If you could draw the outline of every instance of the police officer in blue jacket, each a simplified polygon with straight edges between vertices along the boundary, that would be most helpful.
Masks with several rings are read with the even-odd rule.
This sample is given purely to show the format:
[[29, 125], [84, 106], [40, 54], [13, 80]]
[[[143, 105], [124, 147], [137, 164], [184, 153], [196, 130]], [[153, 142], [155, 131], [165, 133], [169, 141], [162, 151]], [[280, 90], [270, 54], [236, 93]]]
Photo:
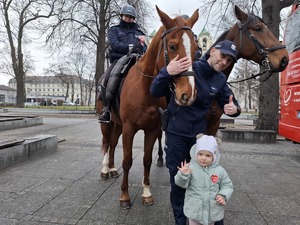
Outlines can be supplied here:
[[[106, 86], [111, 78], [110, 75], [114, 67], [120, 58], [126, 55], [130, 52], [134, 53], [143, 54], [146, 50], [147, 46], [142, 44], [139, 37], [145, 35], [139, 28], [139, 26], [134, 21], [136, 17], [136, 11], [134, 7], [130, 5], [126, 5], [121, 8], [120, 15], [121, 19], [118, 25], [113, 26], [109, 28], [108, 37], [109, 49], [110, 67], [106, 71], [104, 75], [105, 77], [101, 85], [102, 103], [104, 107], [100, 114], [98, 118], [99, 122], [109, 123], [111, 119], [110, 109], [115, 93], [110, 92], [110, 99], [106, 99]], [[112, 86], [116, 87], [119, 85], [115, 83], [119, 81], [120, 83], [121, 79], [113, 79], [113, 82], [109, 82]], [[112, 91], [115, 92], [116, 90]]]
[[[226, 115], [235, 117], [241, 114], [240, 107], [232, 92], [226, 83], [227, 77], [221, 72], [237, 61], [237, 50], [235, 44], [230, 41], [226, 40], [219, 43], [214, 47], [198, 61], [192, 63], [191, 59], [187, 56], [180, 59], [176, 57], [165, 67], [161, 69], [159, 73], [153, 81], [150, 90], [151, 94], [157, 97], [161, 97], [167, 94], [169, 83], [172, 82], [172, 76], [177, 75], [187, 70], [192, 64], [195, 74], [195, 78], [197, 93], [197, 97], [194, 103], [189, 106], [180, 106], [176, 104], [174, 97], [171, 97], [168, 109], [170, 116], [165, 133], [166, 137], [166, 144], [165, 148], [166, 156], [166, 165], [169, 169], [171, 189], [170, 198], [174, 216], [177, 225], [186, 225], [186, 218], [183, 212], [185, 190], [177, 186], [174, 181], [174, 177], [178, 171], [177, 166], [181, 165], [180, 163], [186, 160], [189, 162], [190, 158], [189, 151], [196, 141], [196, 135], [199, 133], [205, 133], [207, 125], [206, 117], [211, 101], [216, 100]], [[223, 220], [214, 224], [223, 224]]]

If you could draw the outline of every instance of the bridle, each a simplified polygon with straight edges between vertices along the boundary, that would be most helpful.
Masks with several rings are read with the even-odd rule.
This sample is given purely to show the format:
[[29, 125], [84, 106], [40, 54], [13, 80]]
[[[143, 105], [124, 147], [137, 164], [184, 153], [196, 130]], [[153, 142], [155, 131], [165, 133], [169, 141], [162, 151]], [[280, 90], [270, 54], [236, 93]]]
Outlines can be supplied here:
[[186, 26], [178, 27], [179, 26], [175, 26], [167, 30], [165, 30], [161, 36], [161, 38], [163, 41], [164, 54], [165, 64], [168, 65], [170, 61], [168, 54], [168, 50], [167, 41], [166, 35], [172, 32], [172, 31], [181, 29], [191, 31], [193, 33], [190, 27]]
[[263, 65], [266, 70], [257, 74], [253, 74], [249, 77], [241, 80], [228, 82], [229, 85], [236, 83], [243, 82], [252, 79], [257, 79], [255, 78], [264, 74], [268, 74], [268, 76], [264, 78], [263, 82], [267, 80], [271, 77], [272, 73], [272, 64], [269, 60], [268, 55], [271, 52], [281, 49], [286, 48], [286, 46], [284, 45], [275, 46], [271, 48], [265, 48], [247, 28], [248, 25], [256, 18], [262, 21], [263, 22], [261, 19], [253, 15], [248, 15], [247, 21], [243, 24], [239, 21], [237, 24], [239, 29], [240, 39], [240, 49], [242, 49], [242, 43], [243, 45], [242, 38], [242, 33], [244, 32], [247, 37], [253, 42], [257, 50], [263, 57], [262, 65]]
[[[162, 41], [163, 39], [163, 43], [164, 55], [165, 63], [166, 67], [168, 65], [170, 61], [169, 57], [168, 52], [167, 40], [166, 35], [177, 29], [179, 30], [180, 29], [187, 30], [193, 33], [190, 27], [186, 26], [181, 27], [175, 26], [167, 30], [165, 30], [161, 36]], [[193, 76], [196, 74], [192, 71], [186, 71], [172, 77], [178, 77]], [[171, 82], [169, 86], [170, 91], [173, 92], [176, 88], [176, 84], [173, 82]], [[160, 55], [161, 49], [158, 54]]]
[[258, 52], [262, 55], [263, 59], [262, 64], [266, 69], [265, 73], [268, 72], [268, 73], [271, 72], [272, 64], [269, 60], [268, 55], [271, 52], [285, 48], [287, 47], [285, 45], [281, 45], [275, 46], [271, 48], [267, 48], [262, 45], [257, 39], [247, 28], [250, 23], [257, 17], [252, 15], [248, 15], [247, 21], [244, 23], [243, 24], [239, 21], [237, 24], [239, 29], [240, 39], [240, 49], [242, 49], [242, 37], [243, 37], [242, 33], [244, 32], [247, 37], [253, 42]]
[[[160, 45], [160, 49], [158, 53], [157, 59], [159, 59], [159, 56], [163, 48], [164, 54], [164, 58], [166, 67], [170, 62], [168, 51], [167, 40], [166, 35], [172, 32], [173, 31], [183, 29], [183, 30], [187, 30], [192, 32], [191, 28], [187, 26], [177, 27], [179, 26], [175, 26], [165, 31], [161, 34], [162, 44]], [[190, 76], [194, 76], [194, 72], [190, 71], [186, 71], [182, 73], [174, 76], [172, 77], [181, 77]], [[135, 64], [137, 69], [140, 74], [146, 77], [152, 78], [154, 79], [155, 77], [156, 76], [144, 74], [138, 66], [137, 63]]]

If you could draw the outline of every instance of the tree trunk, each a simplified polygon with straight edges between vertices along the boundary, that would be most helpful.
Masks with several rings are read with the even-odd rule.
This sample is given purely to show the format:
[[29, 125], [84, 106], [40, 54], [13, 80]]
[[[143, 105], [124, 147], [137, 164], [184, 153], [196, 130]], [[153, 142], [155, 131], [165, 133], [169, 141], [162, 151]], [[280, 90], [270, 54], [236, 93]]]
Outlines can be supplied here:
[[[106, 0], [100, 0], [100, 16], [99, 14], [100, 26], [97, 47], [96, 65], [95, 84], [95, 90], [97, 90], [98, 82], [100, 78], [104, 73], [105, 58], [106, 40], [106, 28], [107, 30], [106, 21], [106, 17], [105, 19], [106, 12], [105, 8], [107, 3]], [[97, 101], [97, 97], [94, 100]], [[95, 106], [96, 106], [96, 102], [95, 101]]]
[[[279, 74], [274, 72], [269, 79], [265, 81], [266, 75], [260, 77], [260, 81], [261, 83], [260, 87], [259, 108], [259, 112], [256, 130], [272, 130], [277, 131], [278, 127], [278, 122], [279, 100]], [[275, 0], [262, 0], [262, 18], [270, 30], [276, 38], [279, 38], [279, 30], [280, 16], [280, 12], [282, 8], [288, 6], [282, 4], [280, 0], [273, 1]]]

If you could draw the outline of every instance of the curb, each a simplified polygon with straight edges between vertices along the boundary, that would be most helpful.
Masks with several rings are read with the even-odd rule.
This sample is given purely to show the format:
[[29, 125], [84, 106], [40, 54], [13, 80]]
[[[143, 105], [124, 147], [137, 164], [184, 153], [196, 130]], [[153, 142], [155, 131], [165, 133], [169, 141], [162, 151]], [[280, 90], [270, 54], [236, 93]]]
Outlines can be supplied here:
[[34, 137], [23, 140], [22, 142], [10, 147], [0, 149], [0, 169], [3, 169], [18, 163], [23, 162], [37, 156], [47, 153], [52, 152], [57, 150], [57, 136], [55, 135], [39, 135]]

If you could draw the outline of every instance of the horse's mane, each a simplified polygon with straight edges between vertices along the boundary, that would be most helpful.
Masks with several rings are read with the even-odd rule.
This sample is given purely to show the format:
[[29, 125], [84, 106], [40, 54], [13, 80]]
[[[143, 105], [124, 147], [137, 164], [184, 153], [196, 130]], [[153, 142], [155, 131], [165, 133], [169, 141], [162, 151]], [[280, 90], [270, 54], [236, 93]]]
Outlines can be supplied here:
[[207, 51], [209, 53], [211, 49], [212, 48], [219, 42], [225, 40], [225, 38], [229, 32], [230, 30], [229, 29], [227, 30], [221, 34], [218, 38], [211, 46]]
[[[219, 42], [225, 40], [225, 38], [229, 32], [231, 30], [229, 29], [227, 30], [221, 34], [218, 38], [207, 51], [208, 52]], [[256, 15], [252, 13], [250, 13], [249, 15], [248, 13], [248, 18], [246, 22], [247, 24], [248, 20], [250, 22], [254, 20], [255, 19], [261, 21], [259, 22], [266, 23], [263, 20], [263, 19]]]
[[264, 20], [260, 17], [252, 13], [251, 13], [247, 15], [250, 16], [257, 18], [255, 19], [257, 19], [261, 22], [265, 24]]

